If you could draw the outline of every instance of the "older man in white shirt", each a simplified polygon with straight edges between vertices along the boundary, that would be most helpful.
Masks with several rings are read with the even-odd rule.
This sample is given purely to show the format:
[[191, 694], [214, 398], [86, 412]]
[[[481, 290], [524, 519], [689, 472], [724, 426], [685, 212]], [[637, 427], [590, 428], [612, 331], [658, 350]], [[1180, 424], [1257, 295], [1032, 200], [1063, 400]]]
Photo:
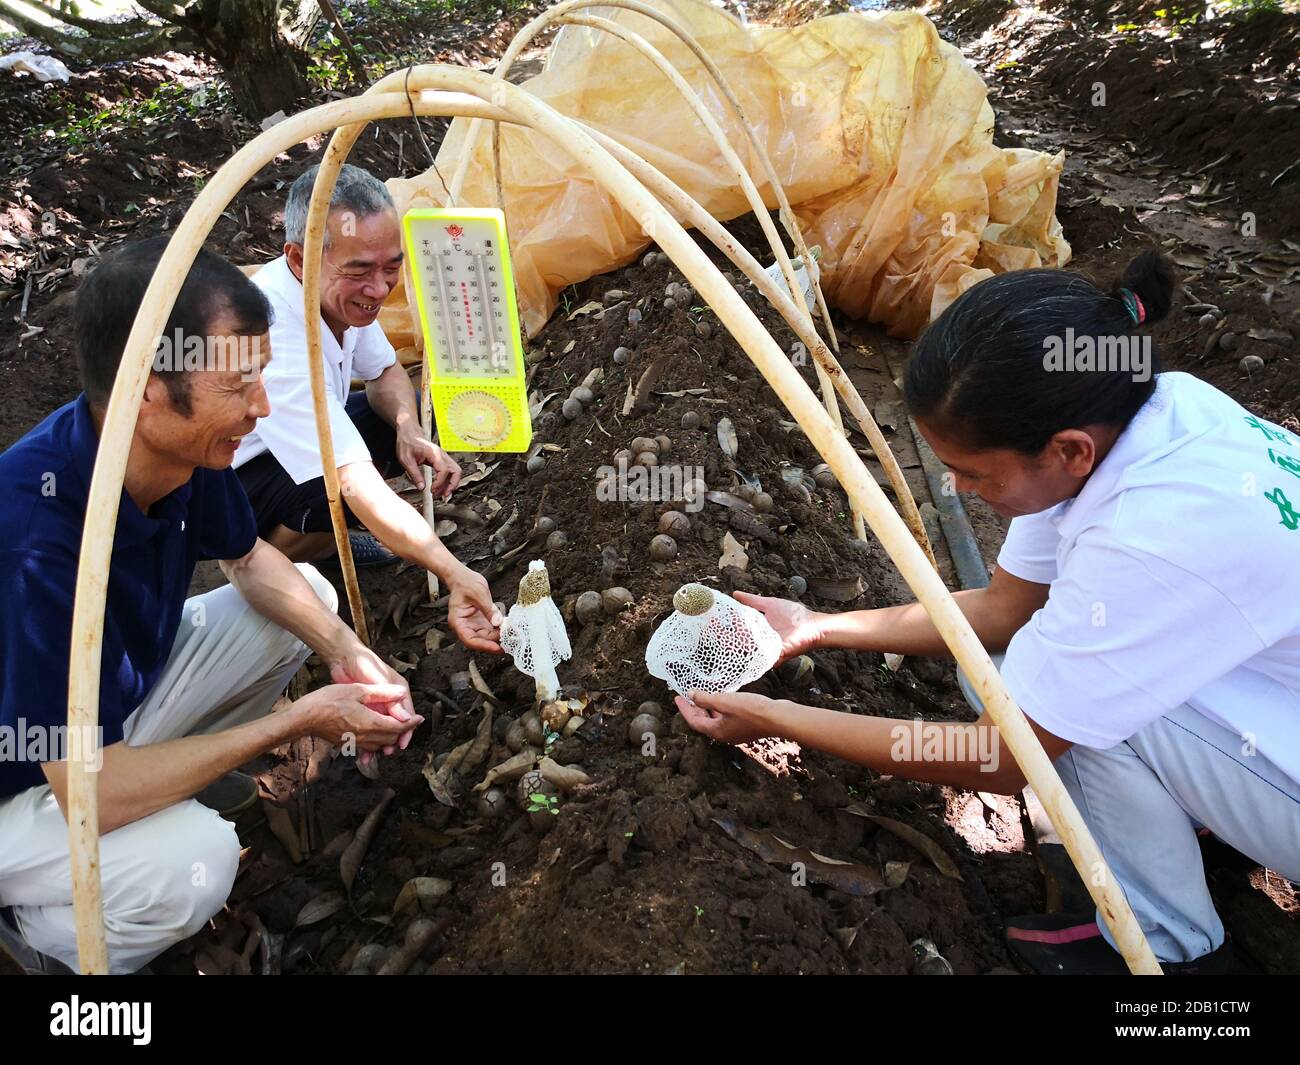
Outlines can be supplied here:
[[[398, 216], [384, 184], [361, 168], [344, 165], [331, 200], [320, 279], [323, 356], [336, 461], [349, 524], [362, 523], [369, 532], [351, 534], [358, 565], [402, 557], [438, 575], [450, 592], [450, 625], [462, 642], [473, 650], [499, 651], [497, 626], [501, 623], [486, 580], [458, 561], [439, 540], [422, 516], [385, 483], [404, 469], [416, 487], [424, 487], [425, 466], [432, 467], [432, 493], [445, 499], [460, 481], [460, 467], [428, 438], [419, 422], [415, 392], [377, 320], [380, 307], [401, 276], [403, 254]], [[292, 184], [285, 208], [285, 253], [252, 277], [268, 298], [276, 316], [270, 332], [272, 356], [263, 376], [272, 411], [240, 443], [234, 463], [257, 517], [259, 535], [295, 561], [316, 561], [335, 553], [316, 435], [307, 350], [302, 284], [305, 223], [317, 167], [311, 167]], [[353, 376], [366, 381], [364, 392], [348, 395]]]

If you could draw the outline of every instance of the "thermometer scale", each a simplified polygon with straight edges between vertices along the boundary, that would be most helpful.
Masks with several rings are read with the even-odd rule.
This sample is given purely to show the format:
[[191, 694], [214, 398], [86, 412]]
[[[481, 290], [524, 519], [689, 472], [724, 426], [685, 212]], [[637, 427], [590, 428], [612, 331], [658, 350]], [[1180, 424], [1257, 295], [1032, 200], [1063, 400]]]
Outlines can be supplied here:
[[450, 452], [523, 452], [530, 446], [532, 430], [528, 406], [520, 328], [503, 213], [497, 209], [416, 208], [404, 215], [403, 227], [424, 340], [432, 404], [442, 446]]

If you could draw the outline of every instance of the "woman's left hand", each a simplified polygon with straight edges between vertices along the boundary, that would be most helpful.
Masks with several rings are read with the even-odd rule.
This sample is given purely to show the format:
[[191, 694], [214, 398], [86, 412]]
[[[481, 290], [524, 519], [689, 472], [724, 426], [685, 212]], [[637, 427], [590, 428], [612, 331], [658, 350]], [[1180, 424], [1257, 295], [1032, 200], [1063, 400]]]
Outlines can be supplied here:
[[721, 742], [740, 745], [764, 737], [779, 735], [782, 712], [787, 704], [761, 695], [749, 693], [710, 693], [692, 690], [689, 698], [677, 695], [675, 702], [687, 722], [694, 730]]

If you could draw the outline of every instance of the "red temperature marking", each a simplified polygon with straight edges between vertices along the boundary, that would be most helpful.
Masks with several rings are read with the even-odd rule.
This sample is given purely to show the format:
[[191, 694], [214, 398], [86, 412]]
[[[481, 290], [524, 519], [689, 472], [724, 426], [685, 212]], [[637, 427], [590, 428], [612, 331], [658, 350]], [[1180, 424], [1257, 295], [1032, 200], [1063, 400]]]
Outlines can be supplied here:
[[471, 312], [470, 302], [468, 298], [468, 286], [464, 281], [460, 284], [463, 303], [465, 320], [467, 329], [467, 339], [474, 340], [474, 333]]

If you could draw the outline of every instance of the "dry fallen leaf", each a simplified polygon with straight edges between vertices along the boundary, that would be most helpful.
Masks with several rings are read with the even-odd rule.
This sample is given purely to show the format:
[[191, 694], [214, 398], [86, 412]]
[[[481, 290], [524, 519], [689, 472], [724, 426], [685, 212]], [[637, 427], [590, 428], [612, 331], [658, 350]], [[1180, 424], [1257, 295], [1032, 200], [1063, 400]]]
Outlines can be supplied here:
[[729, 418], [724, 416], [717, 422], [717, 437], [723, 453], [729, 458], [734, 459], [738, 452], [738, 438], [732, 422]]
[[297, 915], [294, 926], [295, 929], [306, 927], [319, 922], [342, 910], [346, 905], [346, 899], [338, 892], [327, 892], [312, 899], [303, 906]]
[[[573, 311], [568, 315], [566, 320], [570, 321], [579, 316], [585, 316], [594, 313], [603, 309], [603, 304], [595, 301], [588, 301]], [[571, 340], [569, 347], [571, 348], [575, 342]], [[564, 349], [567, 352], [569, 348]]]
[[558, 788], [561, 792], [566, 792], [578, 786], [591, 783], [591, 778], [582, 770], [572, 766], [562, 766], [549, 757], [543, 757], [538, 764], [538, 768], [544, 779]]
[[494, 704], [499, 706], [503, 703], [495, 694], [482, 676], [475, 662], [471, 660], [468, 666], [468, 670], [472, 686]]
[[820, 599], [828, 599], [833, 603], [851, 603], [862, 594], [862, 577], [808, 577], [808, 591]]
[[844, 812], [867, 819], [887, 830], [927, 856], [941, 874], [952, 879], [963, 880], [953, 859], [932, 839], [914, 828], [893, 819], [869, 813], [864, 807], [856, 803], [844, 808]]
[[456, 806], [456, 799], [450, 787], [453, 774], [468, 776], [486, 756], [491, 746], [492, 728], [492, 704], [488, 703], [484, 710], [484, 714], [474, 738], [461, 744], [452, 750], [440, 768], [434, 769], [432, 751], [422, 771], [436, 799], [444, 805]]
[[824, 884], [854, 896], [867, 896], [883, 890], [887, 885], [876, 871], [860, 864], [840, 861], [791, 844], [768, 832], [758, 832], [741, 825], [728, 817], [711, 819], [734, 840], [767, 862], [789, 868], [796, 863], [801, 864], [809, 882]]
[[539, 755], [534, 749], [526, 748], [505, 761], [490, 769], [483, 780], [473, 788], [474, 792], [481, 793], [497, 783], [517, 780], [536, 765]]
[[300, 864], [303, 859], [298, 837], [298, 832], [288, 811], [282, 807], [263, 799], [262, 804], [270, 829], [285, 849], [294, 864]]
[[436, 906], [436, 902], [452, 891], [453, 885], [451, 881], [436, 877], [417, 877], [408, 880], [399, 893], [395, 901], [392, 916], [396, 918], [410, 911], [431, 912]]
[[389, 788], [359, 826], [353, 839], [340, 858], [340, 876], [346, 891], [350, 894], [351, 887], [384, 812], [395, 796], [396, 792]]
[[743, 571], [747, 569], [749, 558], [742, 545], [728, 532], [724, 534], [722, 544], [723, 550], [718, 562], [718, 569], [722, 570], [729, 566], [733, 566]]
[[885, 864], [884, 877], [886, 885], [891, 888], [898, 888], [905, 882], [911, 863], [907, 862], [890, 861]]
[[727, 492], [715, 490], [709, 490], [704, 494], [707, 500], [732, 509], [752, 512], [755, 508], [748, 502]]

